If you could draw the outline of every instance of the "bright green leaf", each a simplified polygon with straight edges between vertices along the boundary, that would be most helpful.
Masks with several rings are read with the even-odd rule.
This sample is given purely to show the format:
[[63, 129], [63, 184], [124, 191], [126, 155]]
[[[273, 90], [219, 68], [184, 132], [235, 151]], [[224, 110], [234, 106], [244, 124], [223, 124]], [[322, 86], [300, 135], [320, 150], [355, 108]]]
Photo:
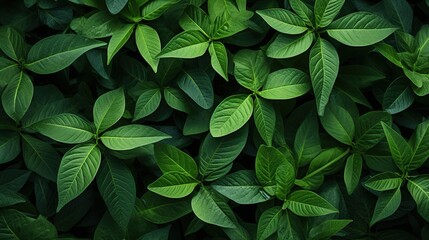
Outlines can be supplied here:
[[288, 209], [298, 216], [306, 217], [317, 216], [321, 216], [338, 212], [338, 210], [334, 207], [326, 200], [317, 194], [313, 192], [305, 190], [299, 190], [290, 194], [288, 198], [287, 203]]
[[115, 124], [122, 116], [125, 110], [125, 101], [124, 90], [121, 88], [114, 90], [110, 91], [100, 96], [96, 101], [93, 108], [93, 112], [94, 122], [96, 129], [96, 133], [98, 134], [102, 132]]

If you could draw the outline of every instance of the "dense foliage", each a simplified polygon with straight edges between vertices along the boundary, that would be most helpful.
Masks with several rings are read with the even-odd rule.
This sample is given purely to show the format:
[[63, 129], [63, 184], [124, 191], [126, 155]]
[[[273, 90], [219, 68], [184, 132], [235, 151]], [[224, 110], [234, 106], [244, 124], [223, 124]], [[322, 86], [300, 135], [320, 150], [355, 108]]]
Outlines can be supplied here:
[[346, 0], [19, 0], [1, 2], [0, 19], [0, 239], [201, 239], [205, 237], [223, 239], [429, 239], [429, 123], [429, 24], [429, 1], [384, 0], [380, 1]]

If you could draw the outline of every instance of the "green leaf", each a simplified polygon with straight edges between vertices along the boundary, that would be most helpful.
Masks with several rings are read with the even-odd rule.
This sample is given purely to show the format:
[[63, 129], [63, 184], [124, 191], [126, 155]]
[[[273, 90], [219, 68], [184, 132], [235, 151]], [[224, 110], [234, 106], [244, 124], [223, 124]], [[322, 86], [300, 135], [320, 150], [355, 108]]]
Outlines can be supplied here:
[[257, 92], [258, 95], [266, 99], [275, 100], [279, 100], [290, 99], [298, 97], [303, 95], [308, 92], [311, 88], [310, 79], [308, 75], [302, 71], [298, 69], [292, 68], [286, 68], [275, 71], [269, 74], [266, 82], [260, 92]]
[[130, 124], [105, 132], [100, 138], [103, 144], [110, 149], [115, 150], [130, 150], [139, 147], [158, 142], [164, 139], [170, 138], [172, 137], [160, 131], [148, 126], [134, 124]]
[[413, 150], [412, 159], [408, 167], [409, 170], [414, 170], [419, 168], [426, 162], [429, 157], [429, 121], [425, 121], [421, 123], [420, 123], [415, 130], [409, 141], [409, 143]]
[[213, 137], [220, 137], [225, 136], [234, 132], [238, 130], [244, 126], [250, 118], [252, 114], [253, 110], [253, 100], [251, 95], [239, 94], [237, 95], [233, 95], [226, 98], [216, 107], [210, 120], [210, 132]]
[[330, 135], [334, 138], [342, 143], [346, 144], [351, 146], [353, 144], [353, 140], [355, 133], [355, 128], [353, 119], [349, 112], [345, 109], [339, 106], [334, 106], [334, 104], [328, 104], [325, 109], [325, 114], [320, 117], [321, 124], [328, 133]]
[[255, 12], [261, 16], [264, 20], [269, 25], [276, 30], [282, 33], [289, 34], [301, 34], [307, 30], [305, 23], [299, 16], [292, 12], [288, 10], [279, 8], [269, 8], [271, 9], [259, 10]]
[[209, 34], [213, 40], [218, 40], [230, 37], [246, 29], [249, 25], [248, 20], [252, 17], [253, 13], [244, 11], [240, 11], [232, 13], [229, 13], [225, 10], [222, 15], [217, 16], [212, 22]]
[[217, 41], [214, 41], [210, 43], [209, 49], [209, 53], [211, 57], [211, 65], [216, 72], [222, 77], [226, 80], [228, 81], [228, 57], [227, 52], [225, 47], [222, 43]]
[[312, 160], [305, 176], [301, 179], [297, 180], [296, 184], [304, 188], [313, 189], [318, 187], [323, 183], [324, 175], [331, 174], [337, 172], [342, 165], [341, 161], [348, 153], [350, 149], [346, 149], [346, 150], [337, 147], [324, 150]]
[[0, 137], [0, 164], [6, 163], [11, 161], [15, 159], [19, 154], [21, 150], [20, 147], [20, 135], [15, 132], [6, 132], [2, 131]]
[[66, 152], [61, 161], [57, 178], [58, 200], [57, 213], [68, 203], [80, 195], [90, 184], [94, 180], [101, 162], [101, 153], [96, 144], [83, 144], [82, 145], [78, 145]]
[[22, 134], [22, 152], [25, 164], [28, 169], [47, 179], [51, 180], [52, 182], [56, 182], [58, 170], [60, 163], [61, 158], [54, 147], [47, 143], [31, 136], [26, 134]]
[[111, 240], [124, 238], [125, 234], [125, 233], [112, 217], [110, 213], [106, 211], [99, 222], [96, 229], [95, 230], [93, 239], [95, 240], [99, 240], [103, 239], [107, 240]]
[[316, 0], [315, 3], [314, 8], [315, 22], [316, 28], [322, 28], [327, 26], [331, 24], [331, 23], [338, 14], [340, 11], [345, 2], [345, 0]]
[[354, 220], [340, 219], [331, 219], [325, 221], [318, 225], [310, 229], [309, 235], [310, 239], [314, 240], [318, 240], [329, 239], [335, 235], [337, 233], [343, 229]]
[[30, 71], [40, 74], [49, 74], [57, 72], [69, 66], [79, 57], [86, 52], [92, 49], [106, 45], [106, 43], [86, 38], [82, 36], [73, 34], [57, 34], [44, 38], [32, 46], [29, 52], [25, 66]]
[[270, 69], [270, 67], [265, 55], [262, 51], [255, 51], [244, 49], [235, 54], [234, 59], [234, 75], [238, 83], [244, 87], [252, 91], [256, 91], [263, 86], [268, 76]]
[[0, 49], [5, 55], [14, 60], [18, 62], [23, 60], [26, 56], [25, 55], [25, 50], [26, 48], [25, 44], [24, 39], [20, 33], [18, 31], [11, 27], [1, 27], [0, 30]]
[[392, 156], [395, 163], [401, 171], [405, 172], [409, 170], [407, 168], [411, 160], [412, 155], [412, 151], [410, 146], [404, 138], [398, 133], [389, 126], [386, 123], [382, 122], [382, 126], [389, 145], [389, 148]]
[[136, 28], [135, 35], [136, 44], [139, 51], [141, 55], [144, 59], [151, 67], [156, 74], [158, 68], [159, 60], [157, 56], [161, 51], [161, 44], [160, 39], [156, 30], [151, 27], [147, 25], [142, 24], [138, 24]]
[[181, 198], [185, 197], [193, 192], [194, 188], [199, 184], [199, 181], [192, 177], [187, 174], [180, 172], [167, 172], [159, 178], [154, 182], [148, 185], [148, 189], [153, 192], [165, 197], [172, 198]]
[[261, 145], [258, 150], [256, 157], [255, 165], [256, 175], [261, 185], [268, 188], [264, 188], [270, 195], [274, 195], [275, 191], [271, 189], [275, 188], [276, 182], [276, 171], [283, 163], [288, 162], [286, 158], [277, 148]]
[[401, 187], [403, 180], [399, 174], [398, 173], [390, 172], [383, 172], [371, 177], [364, 183], [366, 187], [376, 191], [384, 191], [393, 190]]
[[385, 112], [379, 111], [373, 111], [365, 114], [360, 117], [359, 118], [356, 125], [355, 144], [355, 148], [360, 151], [364, 152], [369, 149], [376, 145], [384, 136], [383, 126], [382, 128], [381, 122], [387, 123], [390, 125], [392, 121], [391, 115]]
[[168, 225], [168, 226], [160, 228], [144, 234], [137, 239], [139, 240], [161, 240], [168, 239], [168, 238], [170, 234], [171, 225]]
[[58, 239], [58, 235], [57, 230], [53, 223], [52, 223], [43, 216], [39, 215], [40, 216], [36, 219], [32, 219], [26, 224], [22, 226], [22, 229], [20, 233], [20, 239], [33, 239], [37, 240], [48, 239]]
[[41, 121], [33, 125], [32, 124], [32, 128], [42, 134], [55, 140], [59, 142], [71, 144], [83, 143], [93, 138], [94, 136], [93, 130], [91, 124], [86, 120], [74, 114], [69, 113], [65, 113]]
[[312, 10], [306, 5], [306, 3], [301, 0], [289, 0], [289, 3], [294, 12], [304, 21], [306, 25], [312, 27], [314, 24], [314, 14]]
[[383, 192], [380, 194], [376, 204], [370, 224], [371, 226], [380, 221], [394, 214], [399, 207], [401, 203], [401, 192], [400, 188], [396, 188], [398, 189]]
[[26, 202], [26, 201], [20, 194], [15, 192], [4, 186], [0, 186], [0, 207], [3, 208], [11, 206], [17, 204]]
[[391, 83], [385, 91], [383, 98], [383, 102], [382, 103], [384, 111], [385, 111], [393, 115], [394, 114], [401, 112], [410, 107], [414, 100], [414, 95], [409, 83], [405, 78], [401, 77], [391, 82]]
[[278, 35], [274, 40], [269, 46], [266, 53], [268, 57], [277, 59], [290, 58], [297, 56], [303, 53], [308, 50], [313, 42], [314, 38], [314, 33], [308, 32], [304, 34], [299, 36], [290, 36], [282, 34]]
[[294, 185], [295, 180], [296, 176], [294, 166], [288, 161], [284, 161], [277, 169], [275, 174], [276, 188], [276, 195], [279, 199], [284, 200], [286, 200], [287, 196], [290, 192]]
[[346, 164], [344, 170], [344, 181], [347, 191], [348, 194], [351, 195], [359, 184], [362, 171], [363, 160], [361, 155], [359, 154], [354, 153], [347, 158]]
[[151, 192], [146, 192], [142, 197], [142, 202], [144, 203], [144, 207], [139, 211], [142, 217], [147, 220], [154, 223], [159, 224], [164, 224], [178, 219], [193, 211], [191, 210], [190, 198], [178, 199], [166, 198]]
[[398, 29], [385, 20], [377, 15], [367, 12], [356, 12], [345, 16], [333, 22], [329, 27], [328, 32], [329, 36], [346, 45], [351, 46], [366, 46], [374, 44], [381, 41], [397, 30]]
[[114, 90], [110, 91], [100, 96], [96, 101], [93, 108], [93, 114], [94, 122], [96, 129], [96, 133], [97, 135], [112, 126], [118, 121], [119, 121], [123, 114], [125, 110], [125, 101], [124, 90], [121, 88]]
[[427, 221], [425, 222], [429, 222], [429, 217], [427, 213], [428, 213], [429, 209], [429, 178], [426, 176], [419, 176], [419, 177], [411, 179], [408, 180], [408, 182], [407, 187], [417, 206], [417, 210], [422, 217]]
[[225, 201], [215, 192], [205, 187], [201, 187], [200, 191], [193, 197], [191, 203], [192, 209], [195, 215], [201, 220], [207, 223], [215, 225], [220, 227], [227, 228], [235, 228], [237, 224], [237, 220], [234, 213]]
[[300, 217], [297, 216], [289, 211], [283, 211], [283, 213], [280, 217], [278, 226], [277, 235], [278, 238], [286, 240], [303, 240], [307, 238], [303, 237], [308, 233], [303, 230], [307, 227], [300, 221]]
[[106, 5], [110, 13], [115, 14], [117, 14], [127, 5], [128, 1], [129, 0], [105, 0]]
[[263, 212], [259, 218], [258, 222], [257, 233], [257, 239], [259, 240], [263, 240], [268, 238], [275, 233], [278, 229], [279, 221], [283, 211], [280, 207], [276, 206], [268, 209]]
[[197, 166], [194, 160], [187, 154], [175, 147], [170, 145], [164, 144], [157, 144], [155, 147], [155, 158], [157, 162], [159, 167], [164, 174], [171, 172], [179, 172], [187, 175], [193, 178], [196, 178], [198, 174]]
[[310, 161], [321, 152], [321, 143], [319, 135], [319, 126], [317, 116], [311, 113], [306, 116], [297, 130], [296, 135], [294, 141], [294, 150], [296, 154], [297, 161], [298, 161], [300, 166], [306, 165]]
[[161, 102], [162, 94], [161, 95], [161, 91], [158, 87], [157, 89], [147, 89], [141, 94], [137, 100], [135, 108], [134, 116], [133, 117], [133, 121], [136, 121], [150, 115], [151, 114], [157, 110]]
[[126, 43], [129, 39], [131, 35], [133, 32], [135, 25], [133, 24], [127, 24], [122, 26], [114, 32], [109, 42], [107, 50], [107, 64], [109, 65], [114, 56]]
[[184, 58], [186, 59], [199, 57], [203, 55], [206, 51], [209, 46], [209, 39], [204, 34], [199, 31], [195, 30], [191, 30], [189, 31], [185, 31], [173, 37], [161, 51], [158, 55], [159, 58]]
[[[209, 17], [206, 12], [200, 8], [193, 5], [189, 5], [181, 18], [179, 22], [180, 26], [186, 31], [193, 30], [197, 30], [203, 32], [206, 36], [210, 32], [211, 24]], [[214, 43], [221, 43], [219, 42], [211, 42]]]
[[0, 211], [0, 237], [3, 239], [19, 240], [22, 227], [26, 225], [30, 220], [27, 216], [20, 212], [16, 210], [12, 209], [5, 209]]
[[237, 158], [245, 146], [246, 144], [248, 133], [248, 129], [249, 128], [245, 127], [227, 136], [215, 138], [208, 133], [201, 145], [198, 157], [199, 161], [199, 172], [203, 177], [204, 181], [212, 181], [217, 179], [221, 177], [226, 174], [229, 170], [228, 166]]
[[171, 87], [165, 87], [163, 92], [164, 94], [164, 98], [166, 102], [170, 107], [174, 109], [183, 112], [188, 113], [191, 111], [188, 100], [189, 101], [190, 100], [186, 94], [182, 91], [178, 89]]
[[78, 35], [82, 35], [83, 37], [92, 38], [103, 38], [111, 36], [117, 28], [124, 24], [118, 17], [112, 16], [109, 12], [105, 11], [98, 11], [87, 18], [85, 17], [75, 18], [70, 24], [71, 29], [73, 29]]
[[405, 32], [411, 32], [412, 28], [413, 15], [413, 11], [411, 7], [407, 1], [405, 0], [386, 0], [388, 1], [384, 1], [384, 4], [387, 12], [386, 17], [391, 20], [391, 22], [397, 26], [401, 27], [401, 29]]
[[159, 0], [155, 1], [150, 1], [149, 3], [145, 4], [142, 10], [142, 15], [144, 20], [154, 20], [158, 18], [166, 11], [171, 7], [177, 3], [181, 1], [179, 0]]
[[382, 42], [374, 45], [375, 49], [381, 54], [388, 60], [392, 63], [401, 68], [402, 68], [403, 65], [402, 65], [400, 57], [395, 48], [388, 44]]
[[181, 89], [196, 103], [201, 107], [205, 109], [209, 109], [212, 107], [214, 100], [214, 93], [212, 84], [210, 78], [205, 71], [197, 69], [191, 69], [187, 70], [183, 70], [183, 73], [179, 77], [177, 82], [180, 89]]
[[266, 198], [266, 195], [262, 194], [263, 190], [261, 185], [259, 184], [254, 171], [248, 170], [241, 170], [223, 177], [210, 185], [218, 192], [228, 198], [239, 204], [254, 204], [264, 202], [270, 198]]
[[104, 159], [99, 172], [97, 175], [97, 185], [101, 195], [112, 217], [122, 229], [126, 229], [134, 209], [136, 192], [136, 187], [133, 175], [130, 170], [122, 161], [110, 157]]
[[274, 136], [276, 116], [274, 107], [265, 99], [256, 97], [254, 103], [254, 121], [257, 129], [260, 135], [267, 145], [272, 145], [273, 136]]
[[6, 58], [0, 57], [0, 76], [2, 76], [2, 78], [0, 80], [0, 88], [2, 88], [10, 82], [10, 80], [20, 72], [20, 70], [17, 63]]
[[326, 200], [317, 194], [313, 192], [305, 190], [297, 190], [299, 191], [292, 192], [289, 196], [286, 202], [289, 210], [295, 214], [304, 217], [321, 216], [338, 212], [338, 210], [334, 207]]
[[310, 61], [309, 63], [310, 73], [313, 89], [315, 95], [318, 113], [321, 116], [323, 116], [325, 108], [329, 100], [330, 95], [339, 71], [339, 58], [336, 50], [332, 44], [325, 40], [321, 38], [317, 39], [315, 44], [312, 48], [310, 52]]
[[33, 96], [34, 89], [33, 84], [30, 78], [25, 72], [20, 72], [12, 78], [9, 83], [4, 90], [1, 97], [3, 107], [7, 115], [11, 118], [16, 122], [20, 121], [28, 110], [30, 106]]

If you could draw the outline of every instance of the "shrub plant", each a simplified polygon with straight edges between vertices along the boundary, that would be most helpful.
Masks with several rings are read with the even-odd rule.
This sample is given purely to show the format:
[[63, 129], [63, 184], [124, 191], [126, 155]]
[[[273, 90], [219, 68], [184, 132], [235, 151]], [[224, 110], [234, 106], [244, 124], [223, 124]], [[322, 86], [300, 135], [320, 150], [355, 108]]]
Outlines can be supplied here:
[[427, 119], [429, 102], [429, 1], [383, 0], [379, 1], [355, 0], [20, 0], [1, 2], [0, 20], [0, 239], [294, 239], [429, 239], [429, 123]]

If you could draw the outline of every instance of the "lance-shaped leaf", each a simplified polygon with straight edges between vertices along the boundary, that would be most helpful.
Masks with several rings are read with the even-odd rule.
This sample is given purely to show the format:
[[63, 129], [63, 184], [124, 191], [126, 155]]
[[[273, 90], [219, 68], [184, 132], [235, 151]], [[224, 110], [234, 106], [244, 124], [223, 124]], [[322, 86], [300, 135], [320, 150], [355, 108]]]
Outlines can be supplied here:
[[223, 195], [228, 198], [239, 204], [254, 204], [262, 202], [269, 200], [263, 193], [263, 187], [259, 184], [254, 171], [248, 170], [241, 170], [221, 178], [215, 182], [211, 185], [215, 190]]
[[297, 160], [300, 166], [306, 165], [316, 156], [321, 152], [321, 143], [319, 135], [319, 127], [318, 120], [316, 114], [309, 113], [302, 122], [302, 124], [298, 127], [294, 141], [294, 150], [296, 154]]
[[60, 163], [61, 158], [54, 147], [49, 144], [45, 142], [35, 138], [27, 134], [22, 134], [22, 152], [25, 164], [28, 169], [53, 182], [56, 182], [58, 170]]
[[307, 238], [303, 237], [307, 234], [305, 227], [304, 229], [304, 224], [300, 221], [300, 217], [296, 216], [296, 215], [289, 211], [283, 211], [283, 213], [280, 217], [278, 226], [277, 235], [278, 237], [283, 239], [286, 240], [303, 240]]
[[159, 60], [157, 56], [161, 51], [161, 44], [160, 39], [156, 30], [149, 26], [143, 24], [139, 24], [136, 28], [135, 34], [136, 42], [137, 47], [141, 55], [145, 60], [151, 67], [156, 74], [158, 68]]
[[367, 12], [356, 12], [345, 16], [335, 21], [329, 26], [328, 33], [331, 37], [344, 44], [350, 46], [366, 46], [374, 44], [381, 41], [398, 29], [382, 18], [377, 15]]
[[214, 100], [214, 93], [212, 84], [210, 78], [205, 71], [197, 69], [191, 69], [187, 70], [183, 70], [183, 71], [178, 80], [178, 86], [196, 103], [201, 107], [205, 109], [208, 109], [212, 107]]
[[322, 28], [327, 26], [330, 25], [334, 18], [337, 16], [345, 2], [345, 0], [316, 0], [315, 3], [314, 9], [315, 20], [315, 24], [317, 28]]
[[329, 100], [330, 95], [339, 71], [339, 57], [337, 52], [333, 45], [327, 41], [321, 38], [317, 39], [315, 44], [312, 48], [310, 52], [310, 61], [309, 63], [310, 73], [313, 89], [315, 95], [318, 113], [321, 116], [323, 116], [325, 108]]
[[379, 195], [370, 224], [371, 224], [371, 226], [383, 219], [388, 217], [395, 213], [397, 209], [398, 209], [401, 203], [401, 192], [400, 188], [399, 188], [392, 190], [383, 192]]
[[150, 1], [149, 3], [145, 4], [142, 10], [142, 15], [144, 20], [154, 20], [158, 18], [166, 11], [172, 6], [177, 3], [181, 1], [179, 0], [161, 0], [157, 1]]
[[295, 180], [296, 176], [296, 172], [294, 167], [289, 161], [285, 161], [278, 167], [275, 174], [276, 174], [275, 178], [276, 184], [276, 195], [279, 199], [284, 200], [286, 200], [287, 196], [290, 192], [294, 185]]
[[188, 175], [193, 178], [196, 178], [198, 174], [197, 166], [194, 160], [187, 154], [175, 147], [170, 145], [164, 144], [157, 144], [155, 147], [155, 158], [157, 162], [159, 167], [163, 173], [175, 172], [179, 172]]
[[352, 194], [359, 183], [362, 171], [363, 160], [361, 155], [356, 153], [354, 153], [347, 158], [346, 164], [344, 170], [344, 181], [347, 191], [347, 192], [350, 196]]
[[49, 74], [57, 72], [71, 65], [79, 56], [92, 49], [106, 45], [106, 43], [91, 39], [89, 39], [79, 35], [69, 34], [57, 34], [59, 35], [54, 35], [44, 38], [35, 44], [29, 51], [25, 67], [29, 70], [39, 74]]
[[314, 33], [308, 32], [304, 34], [299, 36], [289, 36], [282, 34], [278, 35], [275, 39], [269, 46], [267, 50], [267, 55], [268, 57], [277, 59], [290, 58], [297, 56], [303, 53], [308, 50], [313, 42], [314, 38]]
[[94, 105], [93, 112], [94, 123], [96, 128], [96, 132], [97, 134], [107, 129], [115, 124], [122, 116], [125, 110], [125, 97], [123, 89], [121, 88], [114, 90], [110, 91], [100, 96], [96, 101]]
[[276, 100], [280, 100], [289, 99], [295, 98], [305, 94], [311, 89], [311, 85], [309, 76], [301, 70], [293, 68], [286, 68], [275, 71], [269, 74], [266, 82], [263, 87], [261, 91], [257, 92], [258, 95], [266, 99]]
[[9, 162], [16, 158], [19, 154], [21, 150], [20, 147], [20, 135], [15, 132], [6, 132], [2, 131], [0, 137], [0, 164]]
[[17, 122], [19, 122], [25, 114], [29, 108], [33, 97], [34, 88], [32, 82], [30, 78], [25, 72], [20, 72], [14, 76], [4, 90], [1, 97], [3, 108], [8, 116]]
[[20, 61], [24, 59], [26, 57], [25, 55], [25, 51], [26, 47], [25, 44], [24, 39], [20, 33], [18, 31], [11, 27], [3, 27], [1, 28], [0, 29], [0, 50], [6, 55], [10, 58], [16, 61]]
[[87, 141], [94, 137], [94, 135], [92, 127], [88, 121], [74, 114], [69, 113], [65, 113], [41, 121], [31, 126], [36, 130], [40, 133], [55, 140], [56, 141], [64, 143], [73, 144], [82, 143]]
[[411, 160], [412, 155], [412, 151], [410, 146], [404, 138], [398, 133], [389, 126], [383, 122], [382, 121], [382, 126], [389, 145], [389, 148], [392, 156], [395, 163], [401, 171], [405, 172], [409, 170], [407, 168]]
[[385, 191], [392, 190], [396, 189], [400, 187], [403, 181], [403, 180], [400, 174], [392, 172], [383, 172], [373, 176], [366, 181], [365, 182], [365, 186], [373, 190], [378, 191]]
[[402, 31], [410, 33], [412, 29], [413, 15], [413, 11], [410, 5], [407, 1], [401, 0], [386, 0], [388, 1], [384, 1], [384, 5], [386, 8], [386, 12], [387, 12], [386, 16], [391, 22], [397, 26], [401, 27]]
[[401, 112], [410, 107], [414, 101], [414, 94], [408, 80], [404, 77], [400, 77], [392, 82], [385, 91], [382, 103], [384, 111], [385, 111], [393, 115], [394, 114]]
[[171, 136], [153, 128], [148, 126], [133, 124], [127, 125], [105, 132], [100, 138], [104, 145], [110, 149], [115, 150], [128, 150], [158, 142], [164, 139], [171, 138]]
[[276, 232], [279, 226], [279, 221], [283, 211], [280, 206], [275, 206], [264, 211], [259, 218], [258, 222], [257, 233], [257, 239], [260, 240], [266, 239], [272, 235]]
[[228, 81], [228, 57], [227, 52], [225, 47], [222, 43], [217, 41], [214, 41], [210, 43], [209, 49], [209, 53], [211, 57], [211, 64], [214, 70], [221, 76], [226, 80]]
[[280, 165], [287, 161], [286, 157], [276, 148], [263, 145], [261, 145], [258, 150], [256, 157], [255, 167], [256, 173], [258, 180], [262, 185], [267, 192], [271, 195], [275, 195], [276, 175], [276, 171]]
[[210, 31], [210, 25], [211, 23], [209, 17], [206, 12], [200, 8], [193, 5], [189, 5], [185, 11], [179, 22], [180, 26], [186, 31], [193, 30], [198, 30], [202, 32], [207, 35]]
[[429, 217], [427, 214], [429, 211], [429, 178], [426, 176], [419, 176], [419, 177], [411, 179], [408, 180], [408, 182], [407, 187], [417, 206], [417, 210], [422, 217], [428, 222], [429, 222]]
[[304, 21], [307, 26], [313, 26], [314, 24], [314, 15], [313, 11], [302, 1], [300, 0], [289, 0], [289, 3], [294, 12]]
[[113, 158], [107, 157], [103, 162], [100, 168], [99, 174], [97, 176], [97, 185], [101, 195], [112, 217], [122, 229], [126, 229], [134, 209], [136, 192], [136, 185], [132, 174], [128, 167], [121, 161]]
[[199, 161], [199, 173], [203, 176], [204, 180], [208, 181], [212, 181], [217, 179], [221, 177], [226, 174], [229, 170], [228, 166], [237, 158], [245, 146], [247, 140], [248, 134], [248, 127], [245, 127], [227, 136], [215, 138], [208, 133], [201, 145], [198, 157]]
[[235, 228], [237, 224], [237, 220], [234, 213], [225, 201], [214, 191], [203, 186], [198, 193], [193, 197], [191, 203], [192, 209], [195, 215], [201, 220], [207, 223], [226, 228]]
[[115, 14], [117, 14], [127, 5], [128, 1], [129, 0], [105, 0], [106, 5], [110, 13]]
[[413, 151], [412, 160], [409, 165], [408, 168], [409, 170], [413, 170], [417, 169], [426, 162], [429, 157], [429, 121], [424, 121], [418, 125], [416, 129], [411, 137], [409, 141], [410, 146], [411, 146]]
[[311, 191], [303, 190], [299, 190], [290, 194], [286, 202], [287, 208], [295, 214], [304, 217], [321, 216], [333, 213], [337, 213], [339, 211], [326, 200], [317, 194]]
[[159, 178], [154, 182], [147, 186], [149, 190], [158, 194], [165, 197], [172, 198], [182, 198], [190, 194], [198, 184], [200, 182], [187, 174], [179, 172], [167, 172]]
[[325, 113], [320, 119], [321, 123], [324, 128], [328, 133], [330, 135], [337, 140], [343, 143], [351, 146], [352, 145], [355, 132], [355, 128], [353, 119], [349, 112], [345, 109], [339, 106], [334, 106], [334, 104], [328, 104], [325, 109]]
[[158, 55], [158, 57], [163, 58], [195, 58], [203, 55], [206, 51], [209, 46], [209, 38], [199, 31], [195, 30], [191, 30], [180, 33], [171, 39]]
[[233, 95], [226, 98], [216, 107], [210, 120], [210, 132], [213, 137], [220, 137], [225, 136], [238, 130], [245, 125], [250, 118], [252, 114], [253, 110], [253, 100], [251, 95], [240, 94], [238, 95]]
[[342, 219], [331, 219], [323, 222], [322, 223], [311, 228], [309, 235], [310, 239], [320, 240], [325, 239], [329, 239], [344, 228], [354, 220]]
[[131, 35], [133, 32], [135, 25], [131, 24], [126, 24], [121, 27], [121, 28], [116, 30], [113, 34], [109, 42], [107, 50], [107, 64], [111, 64], [110, 63], [114, 56], [126, 43], [129, 39]]
[[294, 13], [288, 10], [279, 8], [270, 8], [272, 9], [258, 10], [257, 14], [261, 16], [271, 27], [278, 31], [282, 33], [289, 34], [299, 34], [305, 32], [307, 28], [304, 21], [300, 17]]
[[384, 132], [381, 123], [382, 122], [388, 123], [390, 125], [392, 120], [391, 115], [385, 112], [377, 111], [372, 111], [360, 116], [358, 120], [356, 125], [355, 144], [355, 148], [361, 151], [365, 151], [371, 148], [377, 144], [384, 136]]
[[135, 108], [134, 116], [133, 117], [133, 121], [136, 121], [149, 115], [156, 111], [156, 110], [159, 106], [160, 105], [162, 96], [161, 91], [158, 87], [157, 89], [148, 89], [146, 90], [141, 94], [137, 100]]
[[191, 212], [192, 212], [190, 201], [190, 198], [177, 199], [167, 198], [161, 196], [157, 194], [150, 192], [146, 192], [141, 198], [143, 205], [139, 211], [142, 217], [151, 222], [158, 224], [164, 224], [178, 219]]
[[234, 75], [239, 84], [248, 89], [252, 91], [257, 91], [265, 82], [267, 78], [269, 73], [270, 67], [265, 55], [262, 51], [255, 51], [244, 49], [235, 54], [234, 59]]
[[257, 129], [260, 135], [267, 145], [271, 146], [274, 134], [276, 121], [276, 113], [274, 108], [266, 99], [256, 97], [254, 103], [254, 121]]
[[81, 194], [90, 184], [94, 180], [101, 162], [101, 153], [96, 144], [85, 144], [83, 145], [78, 145], [66, 152], [61, 162], [57, 178], [58, 200], [57, 212], [63, 208], [66, 204]]

